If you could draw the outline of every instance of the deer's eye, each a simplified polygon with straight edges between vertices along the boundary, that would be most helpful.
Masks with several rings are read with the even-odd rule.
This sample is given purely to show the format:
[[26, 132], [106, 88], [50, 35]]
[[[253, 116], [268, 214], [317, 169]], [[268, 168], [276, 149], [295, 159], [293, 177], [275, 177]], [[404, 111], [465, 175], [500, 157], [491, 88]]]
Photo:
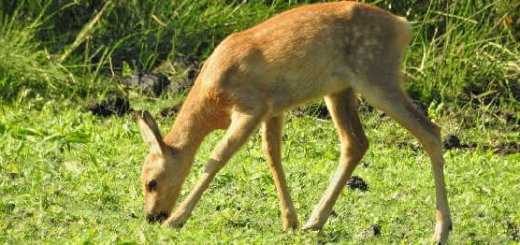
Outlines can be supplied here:
[[146, 187], [149, 192], [155, 191], [157, 188], [157, 181], [155, 180], [151, 180], [151, 181], [147, 183]]

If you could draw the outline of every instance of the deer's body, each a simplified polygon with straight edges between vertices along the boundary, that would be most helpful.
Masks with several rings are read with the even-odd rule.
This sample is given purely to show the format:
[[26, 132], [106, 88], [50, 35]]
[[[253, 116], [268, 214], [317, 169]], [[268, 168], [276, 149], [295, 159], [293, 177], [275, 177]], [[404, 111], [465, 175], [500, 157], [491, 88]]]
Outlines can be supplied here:
[[395, 60], [392, 68], [388, 67], [390, 72], [398, 72], [390, 69], [399, 66], [399, 60], [402, 54], [402, 50], [408, 41], [409, 33], [409, 24], [402, 19], [368, 5], [361, 5], [351, 2], [331, 4], [318, 4], [302, 7], [280, 14], [253, 28], [229, 36], [219, 45], [208, 59], [198, 79], [201, 88], [196, 93], [210, 94], [211, 90], [236, 104], [250, 104], [255, 107], [262, 102], [269, 108], [269, 114], [276, 115], [291, 107], [344, 89], [359, 81], [359, 77], [365, 76], [364, 72], [374, 70], [372, 66], [383, 67], [388, 66], [382, 58], [390, 56]]
[[[341, 190], [368, 147], [368, 143], [357, 114], [355, 92], [360, 93], [368, 102], [387, 113], [415, 135], [421, 142], [431, 158], [436, 183], [437, 219], [435, 239], [442, 242], [446, 240], [451, 223], [443, 178], [443, 162], [439, 129], [413, 107], [399, 85], [399, 70], [402, 56], [410, 38], [409, 24], [404, 19], [369, 5], [352, 2], [338, 2], [305, 6], [282, 13], [250, 29], [230, 35], [215, 50], [205, 63], [170, 132], [162, 139], [152, 118], [147, 114], [138, 118], [142, 133], [151, 150], [151, 154], [144, 165], [142, 180], [145, 190], [145, 208], [150, 220], [162, 220], [169, 216], [164, 225], [181, 225], [187, 220], [196, 203], [215, 175], [244, 143], [258, 125], [262, 126], [264, 151], [277, 188], [285, 228], [295, 228], [298, 222], [282, 169], [280, 149], [283, 112], [288, 109], [314, 99], [324, 97], [342, 142], [340, 162], [335, 175], [324, 196], [314, 210], [305, 228], [320, 229], [324, 224]], [[212, 131], [219, 128], [228, 130], [223, 139], [215, 146], [201, 179], [192, 192], [171, 216], [170, 213], [183, 183], [193, 163], [194, 156], [204, 137]]]

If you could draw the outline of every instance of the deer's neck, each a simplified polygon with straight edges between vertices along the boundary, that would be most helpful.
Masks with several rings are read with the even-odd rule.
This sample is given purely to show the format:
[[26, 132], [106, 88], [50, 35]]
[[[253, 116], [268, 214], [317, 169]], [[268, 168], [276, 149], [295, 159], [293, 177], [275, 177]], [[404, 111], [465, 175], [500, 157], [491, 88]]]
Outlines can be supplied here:
[[179, 152], [183, 157], [186, 162], [193, 163], [194, 157], [204, 138], [211, 132], [215, 130], [215, 126], [211, 122], [212, 115], [214, 110], [211, 103], [204, 94], [201, 94], [198, 84], [196, 82], [182, 106], [170, 131], [164, 138], [165, 143]]

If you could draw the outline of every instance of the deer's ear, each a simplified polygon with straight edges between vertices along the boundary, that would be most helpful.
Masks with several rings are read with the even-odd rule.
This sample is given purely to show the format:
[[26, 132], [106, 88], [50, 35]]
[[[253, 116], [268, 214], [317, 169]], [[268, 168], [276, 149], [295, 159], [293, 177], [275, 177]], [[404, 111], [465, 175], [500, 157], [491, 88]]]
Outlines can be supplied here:
[[158, 126], [152, 116], [148, 111], [135, 111], [133, 115], [134, 119], [138, 125], [143, 139], [152, 154], [162, 154], [164, 146], [163, 140]]

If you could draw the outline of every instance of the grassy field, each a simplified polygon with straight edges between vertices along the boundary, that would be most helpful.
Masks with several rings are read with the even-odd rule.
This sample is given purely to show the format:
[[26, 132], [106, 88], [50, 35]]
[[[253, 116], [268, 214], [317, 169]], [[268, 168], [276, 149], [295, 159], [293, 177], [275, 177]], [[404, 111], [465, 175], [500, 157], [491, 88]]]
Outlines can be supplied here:
[[[52, 243], [115, 243], [119, 244], [168, 243], [262, 243], [313, 244], [336, 243], [349, 244], [430, 243], [434, 224], [434, 186], [428, 158], [415, 139], [388, 117], [362, 103], [360, 114], [372, 146], [353, 175], [361, 177], [368, 186], [367, 191], [345, 188], [325, 228], [318, 232], [293, 231], [283, 233], [275, 189], [260, 147], [260, 137], [258, 132], [220, 173], [204, 195], [187, 224], [181, 229], [163, 229], [144, 220], [139, 179], [142, 161], [147, 150], [130, 115], [99, 117], [88, 111], [86, 105], [116, 96], [128, 99], [132, 108], [150, 110], [157, 118], [163, 132], [168, 130], [175, 116], [160, 116], [162, 108], [181, 102], [186, 93], [170, 89], [157, 98], [120, 84], [125, 77], [137, 71], [164, 74], [174, 84], [189, 86], [193, 73], [218, 42], [231, 32], [243, 29], [286, 9], [309, 1], [190, 1], [186, 0], [110, 1], [0, 1], [0, 219], [0, 244]], [[442, 126], [444, 139], [459, 137], [461, 144], [453, 144], [445, 151], [447, 184], [454, 225], [450, 238], [451, 244], [518, 244], [520, 240], [520, 102], [520, 4], [505, 0], [489, 1], [434, 1], [409, 0], [396, 3], [389, 1], [374, 1], [377, 5], [408, 18], [414, 24], [414, 39], [407, 54], [404, 68], [407, 90], [414, 100], [425, 107], [431, 119]], [[337, 164], [339, 141], [330, 119], [316, 117], [320, 104], [316, 103], [298, 113], [289, 113], [284, 130], [283, 162], [301, 224], [305, 221], [324, 191]], [[223, 133], [219, 131], [210, 135], [200, 149], [182, 194], [183, 198], [195, 183], [212, 148]], [[374, 235], [374, 227], [379, 227], [380, 233]]]

